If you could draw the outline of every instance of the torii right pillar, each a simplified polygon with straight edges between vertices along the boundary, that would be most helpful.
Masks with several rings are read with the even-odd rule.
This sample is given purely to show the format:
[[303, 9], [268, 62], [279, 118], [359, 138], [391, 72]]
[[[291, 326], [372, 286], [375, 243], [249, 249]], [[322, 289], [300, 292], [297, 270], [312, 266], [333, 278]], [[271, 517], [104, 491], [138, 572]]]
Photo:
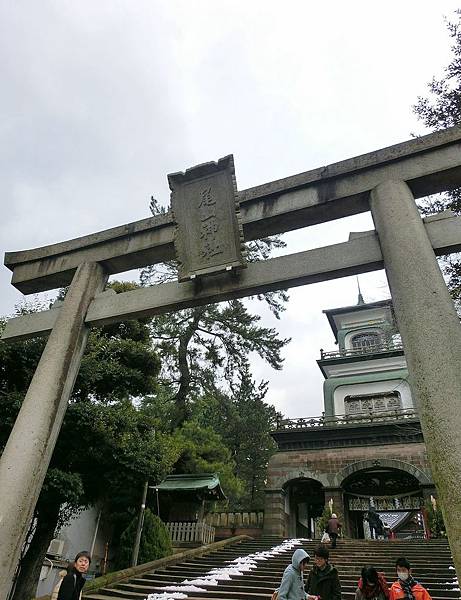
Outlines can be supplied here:
[[461, 464], [461, 328], [460, 321], [444, 280], [411, 191], [404, 181], [387, 181], [378, 185], [371, 193], [370, 206], [376, 230], [378, 234], [396, 317], [402, 339], [409, 371], [411, 388], [420, 416], [421, 424], [434, 480], [437, 488], [456, 570], [461, 576], [461, 520], [460, 516]]

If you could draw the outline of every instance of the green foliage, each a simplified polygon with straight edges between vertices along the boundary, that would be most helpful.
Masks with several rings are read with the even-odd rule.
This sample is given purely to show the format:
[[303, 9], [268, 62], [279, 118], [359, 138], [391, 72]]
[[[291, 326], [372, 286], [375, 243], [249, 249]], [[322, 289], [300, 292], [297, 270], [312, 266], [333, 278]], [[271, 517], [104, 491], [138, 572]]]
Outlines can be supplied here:
[[176, 431], [174, 437], [180, 450], [180, 455], [175, 465], [175, 473], [188, 474], [210, 472], [216, 472], [219, 476], [223, 490], [231, 502], [241, 496], [243, 489], [243, 482], [234, 474], [235, 466], [230, 451], [223, 441], [220, 435], [211, 427], [202, 426], [193, 421], [189, 421]]
[[89, 338], [87, 349], [82, 361], [78, 379], [75, 386], [73, 395], [74, 399], [84, 399], [90, 396], [102, 402], [108, 402], [123, 398], [135, 397], [150, 393], [155, 388], [157, 375], [160, 367], [158, 356], [149, 349], [144, 342], [120, 337], [112, 337], [100, 330], [93, 330]]
[[262, 509], [264, 505], [264, 491], [267, 463], [276, 449], [276, 445], [269, 433], [276, 427], [277, 413], [274, 407], [264, 402], [264, 398], [267, 392], [267, 382], [261, 382], [257, 387], [247, 370], [245, 371], [239, 386], [229, 395], [217, 392], [202, 397], [197, 403], [193, 416], [199, 423], [211, 426], [215, 432], [219, 433], [230, 452], [235, 465], [234, 473], [243, 483], [244, 489], [237, 501], [231, 504], [231, 508], [238, 510]]
[[[264, 505], [264, 491], [267, 463], [276, 449], [276, 445], [269, 433], [275, 428], [278, 415], [274, 407], [263, 401], [267, 392], [267, 382], [261, 382], [258, 386], [252, 379], [246, 365], [240, 374], [240, 381], [228, 392], [215, 388], [195, 397], [189, 411], [189, 419], [185, 423], [194, 423], [202, 430], [212, 430], [216, 445], [215, 449], [224, 446], [230, 455], [231, 463], [225, 458], [226, 473], [219, 464], [189, 459], [204, 452], [208, 444], [203, 445], [200, 436], [182, 435], [176, 437], [178, 445], [185, 444], [181, 457], [175, 467], [177, 473], [197, 473], [201, 470], [217, 472], [221, 479], [222, 487], [229, 501], [228, 506], [234, 510], [262, 509]], [[162, 386], [154, 397], [145, 397], [142, 402], [145, 411], [168, 431], [168, 426], [174, 419], [176, 409], [173, 390]], [[233, 478], [226, 476], [229, 464], [232, 464]], [[239, 486], [235, 487], [235, 480], [239, 480]], [[189, 427], [182, 431], [189, 431]], [[176, 430], [181, 432], [181, 427]]]
[[[178, 446], [182, 448], [180, 458], [173, 469], [178, 473], [216, 472], [220, 477], [222, 487], [228, 499], [228, 505], [231, 509], [240, 510], [261, 509], [264, 505], [264, 491], [267, 463], [277, 448], [269, 433], [276, 427], [277, 413], [273, 407], [263, 401], [267, 390], [267, 384], [262, 382], [257, 386], [246, 369], [242, 374], [242, 380], [229, 394], [217, 389], [197, 397], [191, 409], [189, 420], [181, 427], [177, 429], [175, 438]], [[163, 390], [163, 396], [157, 394], [155, 398], [147, 397], [143, 399], [143, 409], [161, 425], [172, 421], [175, 410], [174, 403], [168, 390]]]
[[327, 526], [329, 519], [332, 517], [333, 512], [337, 516], [339, 522], [342, 523], [340, 514], [334, 507], [332, 512], [328, 503], [324, 506], [323, 513], [319, 519], [318, 524], [319, 531], [323, 533]]
[[[172, 545], [167, 531], [163, 522], [146, 507], [144, 514], [144, 518], [138, 558], [138, 564], [142, 564], [148, 562], [168, 556], [172, 553]], [[116, 568], [121, 569], [131, 566], [131, 561], [138, 523], [138, 517], [134, 517], [121, 536], [119, 548], [117, 555]]]
[[[155, 433], [156, 421], [133, 405], [132, 399], [144, 393], [153, 393], [156, 388], [156, 377], [160, 368], [159, 358], [151, 346], [148, 323], [131, 321], [91, 331], [79, 374], [74, 389], [39, 502], [67, 503], [69, 510], [90, 503], [114, 487], [110, 482], [120, 483], [119, 470], [126, 469], [124, 476], [139, 482], [147, 477], [158, 478], [167, 473], [178, 454], [172, 449], [175, 442]], [[4, 446], [44, 346], [44, 339], [33, 339], [10, 344], [0, 343], [0, 403], [2, 415], [0, 422], [0, 449]], [[120, 290], [132, 289], [133, 283], [112, 286]], [[17, 312], [28, 312], [26, 305]]]
[[429, 91], [429, 97], [418, 97], [414, 110], [417, 116], [431, 129], [438, 130], [457, 125], [461, 122], [461, 9], [454, 12], [457, 22], [446, 21], [448, 31], [452, 41], [451, 49], [453, 56], [451, 61], [444, 70], [445, 74], [442, 79], [433, 78], [428, 85]]
[[442, 511], [437, 504], [435, 508], [429, 500], [426, 504], [426, 512], [428, 520], [428, 523], [432, 539], [433, 538], [442, 538], [447, 537]]
[[[0, 341], [0, 400], [7, 395], [18, 395], [21, 399], [26, 392], [35, 370], [36, 366], [44, 348], [46, 340], [38, 338], [10, 344]], [[0, 334], [4, 330], [7, 320], [5, 317], [0, 320]], [[23, 310], [16, 311], [16, 315], [25, 314], [29, 311]], [[2, 439], [0, 436], [0, 449]]]
[[191, 416], [194, 403], [199, 396], [220, 389], [229, 389], [237, 384], [242, 373], [248, 369], [249, 357], [252, 352], [256, 353], [275, 369], [280, 370], [283, 362], [281, 351], [289, 340], [279, 338], [276, 330], [259, 325], [260, 316], [250, 314], [242, 302], [238, 300], [192, 309], [158, 317], [152, 321], [152, 335], [157, 352], [162, 356], [162, 369], [159, 382], [166, 389], [171, 390], [176, 410], [172, 426], [180, 425]]
[[318, 525], [320, 532], [324, 532], [327, 526], [328, 521], [331, 517], [332, 513], [328, 504], [326, 504], [324, 508], [323, 512], [318, 522]]
[[155, 422], [140, 409], [127, 400], [122, 400], [109, 406], [92, 402], [78, 402], [69, 406], [53, 459], [53, 463], [72, 472], [81, 473], [84, 478], [86, 503], [102, 497], [110, 496], [119, 486], [134, 486], [148, 478], [156, 480], [163, 478], [177, 458], [178, 453], [173, 439], [155, 431]]

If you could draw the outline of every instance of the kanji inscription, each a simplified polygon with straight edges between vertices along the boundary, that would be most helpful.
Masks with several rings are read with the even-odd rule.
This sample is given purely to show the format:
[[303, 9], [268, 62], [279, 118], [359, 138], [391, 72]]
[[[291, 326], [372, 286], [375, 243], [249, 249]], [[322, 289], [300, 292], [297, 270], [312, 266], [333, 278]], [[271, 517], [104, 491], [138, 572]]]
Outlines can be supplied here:
[[207, 186], [201, 193], [199, 205], [199, 209], [201, 225], [200, 236], [200, 254], [203, 259], [208, 259], [223, 253], [223, 249], [219, 240], [220, 228], [216, 213], [216, 198], [212, 186]]
[[181, 281], [245, 267], [243, 247], [243, 233], [239, 218], [239, 206], [236, 189], [233, 156], [227, 156], [218, 161], [196, 166], [183, 173], [176, 173], [168, 176], [171, 193], [172, 209], [176, 224], [175, 241], [176, 256], [179, 262], [178, 279]]

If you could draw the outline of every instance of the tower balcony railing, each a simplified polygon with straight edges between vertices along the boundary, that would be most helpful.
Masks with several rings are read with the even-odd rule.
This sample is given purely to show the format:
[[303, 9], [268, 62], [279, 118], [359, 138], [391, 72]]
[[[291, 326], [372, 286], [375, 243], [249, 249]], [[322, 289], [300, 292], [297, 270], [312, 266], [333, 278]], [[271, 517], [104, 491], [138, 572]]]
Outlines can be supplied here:
[[277, 430], [297, 430], [324, 427], [333, 427], [348, 426], [358, 424], [370, 424], [375, 423], [390, 422], [398, 420], [413, 420], [418, 419], [418, 414], [414, 408], [404, 408], [406, 409], [384, 410], [377, 410], [358, 413], [329, 416], [322, 414], [321, 416], [286, 419], [279, 419], [277, 422]]
[[337, 350], [327, 352], [320, 348], [321, 360], [330, 359], [347, 358], [372, 354], [383, 353], [395, 351], [403, 351], [403, 346], [401, 341], [386, 340], [379, 343], [366, 345], [361, 345], [360, 347]]

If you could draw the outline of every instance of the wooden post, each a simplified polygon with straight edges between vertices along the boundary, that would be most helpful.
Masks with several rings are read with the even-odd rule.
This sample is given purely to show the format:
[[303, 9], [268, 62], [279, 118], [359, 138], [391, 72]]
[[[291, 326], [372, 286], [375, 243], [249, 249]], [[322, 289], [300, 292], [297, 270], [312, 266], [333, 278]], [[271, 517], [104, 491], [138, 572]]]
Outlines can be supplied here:
[[137, 529], [133, 550], [132, 557], [131, 566], [137, 566], [141, 539], [142, 531], [144, 520], [144, 515], [146, 506], [146, 502], [148, 489], [148, 482], [146, 479], [144, 485], [141, 504], [139, 514]]

